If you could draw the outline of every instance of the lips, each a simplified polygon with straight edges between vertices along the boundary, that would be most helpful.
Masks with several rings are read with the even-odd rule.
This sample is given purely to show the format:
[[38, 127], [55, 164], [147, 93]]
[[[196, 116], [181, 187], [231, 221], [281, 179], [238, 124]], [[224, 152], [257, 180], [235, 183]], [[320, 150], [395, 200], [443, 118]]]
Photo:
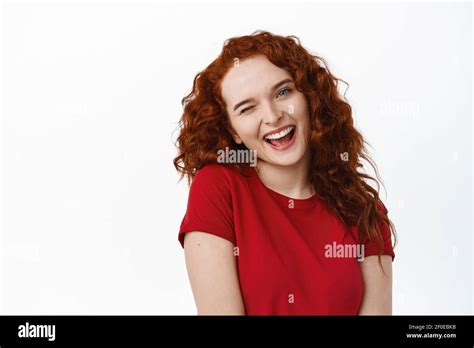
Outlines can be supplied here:
[[263, 137], [264, 140], [271, 139], [278, 139], [283, 137], [292, 131], [296, 127], [293, 125], [288, 125], [279, 128], [273, 131], [266, 133]]
[[265, 146], [269, 146], [272, 149], [278, 151], [284, 151], [288, 149], [295, 143], [296, 136], [296, 127], [293, 126], [289, 127], [284, 127], [282, 131], [278, 132], [273, 132], [266, 136], [264, 140]]

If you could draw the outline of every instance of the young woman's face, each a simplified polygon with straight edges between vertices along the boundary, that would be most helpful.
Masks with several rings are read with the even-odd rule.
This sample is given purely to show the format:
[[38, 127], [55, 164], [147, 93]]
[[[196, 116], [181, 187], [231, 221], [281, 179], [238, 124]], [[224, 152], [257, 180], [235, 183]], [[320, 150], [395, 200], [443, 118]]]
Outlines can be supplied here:
[[243, 143], [249, 150], [256, 150], [258, 159], [274, 165], [289, 166], [298, 163], [307, 152], [307, 143], [306, 138], [309, 132], [309, 117], [305, 95], [297, 90], [289, 72], [272, 64], [264, 55], [258, 55], [244, 60], [236, 61], [234, 65], [225, 75], [221, 85], [221, 91], [234, 132], [234, 138], [237, 143]]

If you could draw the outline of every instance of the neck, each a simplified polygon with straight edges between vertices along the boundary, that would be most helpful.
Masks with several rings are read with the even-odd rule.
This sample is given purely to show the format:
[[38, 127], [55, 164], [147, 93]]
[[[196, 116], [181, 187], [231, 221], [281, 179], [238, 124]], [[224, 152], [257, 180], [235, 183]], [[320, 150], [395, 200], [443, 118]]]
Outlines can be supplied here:
[[298, 199], [304, 199], [312, 197], [315, 193], [315, 191], [309, 181], [308, 173], [309, 163], [309, 153], [307, 153], [299, 162], [291, 166], [281, 166], [275, 165], [262, 161], [257, 161], [257, 174], [266, 187], [288, 197]]

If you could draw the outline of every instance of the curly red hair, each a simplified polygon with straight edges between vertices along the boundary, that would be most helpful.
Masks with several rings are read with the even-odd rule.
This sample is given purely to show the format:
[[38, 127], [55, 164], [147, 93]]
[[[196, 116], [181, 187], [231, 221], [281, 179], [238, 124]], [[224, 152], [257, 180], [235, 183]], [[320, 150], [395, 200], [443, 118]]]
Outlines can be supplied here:
[[[288, 71], [294, 79], [296, 88], [306, 96], [311, 127], [309, 139], [311, 162], [309, 169], [309, 178], [317, 194], [346, 226], [357, 226], [360, 240], [367, 238], [375, 241], [379, 249], [378, 259], [380, 264], [383, 242], [381, 227], [383, 223], [395, 237], [395, 227], [386, 215], [387, 211], [379, 197], [380, 179], [375, 163], [371, 159], [365, 147], [367, 143], [353, 125], [352, 108], [338, 93], [338, 82], [342, 81], [331, 74], [324, 59], [307, 51], [296, 36], [279, 36], [266, 31], [257, 31], [250, 35], [232, 38], [225, 41], [221, 54], [205, 69], [196, 75], [191, 92], [181, 100], [184, 110], [180, 123], [180, 134], [176, 142], [179, 152], [173, 163], [182, 178], [186, 175], [190, 184], [197, 171], [209, 163], [217, 163], [218, 150], [227, 147], [231, 149], [246, 149], [245, 145], [236, 143], [232, 137], [230, 121], [226, 109], [226, 105], [221, 94], [221, 82], [225, 74], [234, 64], [236, 58], [243, 59], [260, 54], [266, 56], [271, 63]], [[358, 168], [363, 167], [361, 160], [367, 161], [374, 169], [378, 180], [367, 174], [359, 172]], [[225, 164], [243, 173], [244, 164]], [[369, 179], [377, 184], [377, 190], [368, 184]], [[345, 154], [345, 160], [341, 161], [341, 154]]]

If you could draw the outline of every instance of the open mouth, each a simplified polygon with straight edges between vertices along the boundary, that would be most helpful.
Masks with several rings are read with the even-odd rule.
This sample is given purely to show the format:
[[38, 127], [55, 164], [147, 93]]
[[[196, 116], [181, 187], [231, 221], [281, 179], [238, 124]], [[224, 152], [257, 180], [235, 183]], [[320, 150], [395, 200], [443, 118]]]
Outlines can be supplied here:
[[285, 149], [289, 147], [293, 142], [295, 134], [295, 131], [296, 127], [294, 126], [290, 126], [278, 133], [269, 135], [264, 138], [264, 141], [271, 145], [273, 148], [280, 149]]

